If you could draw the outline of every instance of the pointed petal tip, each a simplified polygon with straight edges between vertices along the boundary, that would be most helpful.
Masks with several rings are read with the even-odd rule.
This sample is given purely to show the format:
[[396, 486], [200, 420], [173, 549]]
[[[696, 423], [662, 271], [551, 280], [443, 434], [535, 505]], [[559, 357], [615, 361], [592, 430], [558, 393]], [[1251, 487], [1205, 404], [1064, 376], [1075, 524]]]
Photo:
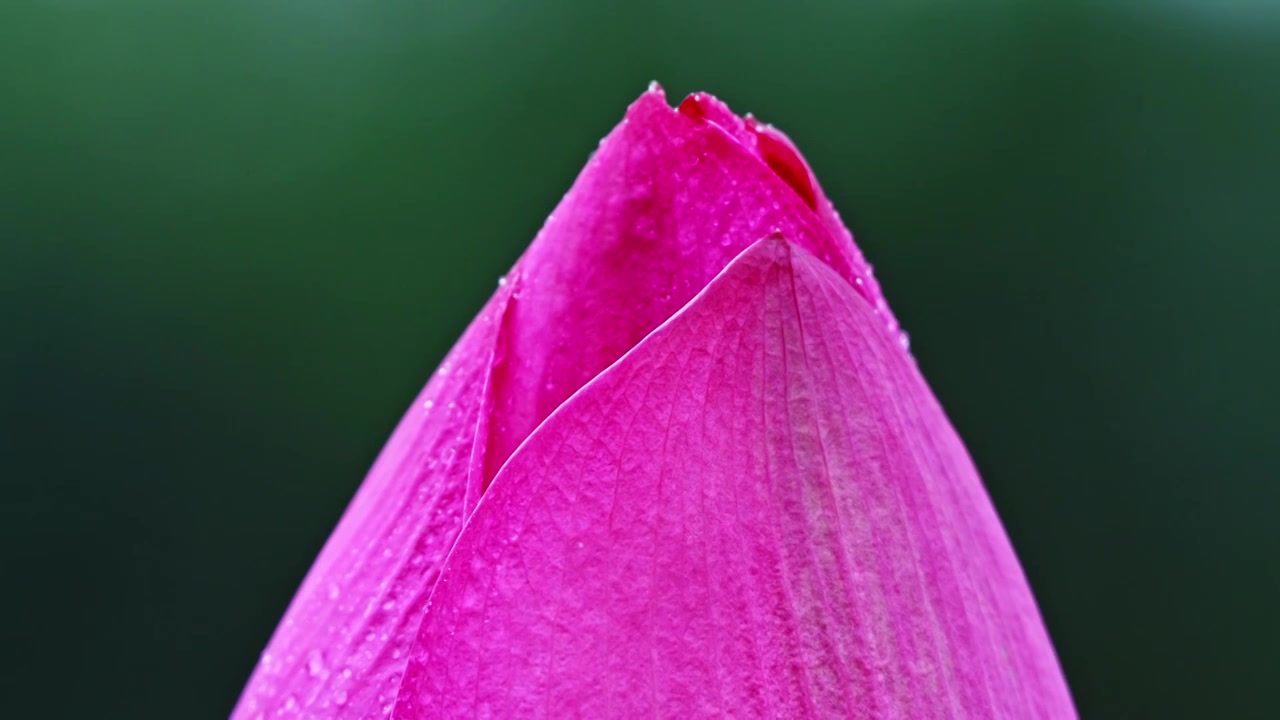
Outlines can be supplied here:
[[750, 113], [740, 117], [724, 102], [706, 92], [695, 92], [683, 100], [676, 110], [681, 114], [698, 122], [708, 122], [722, 129], [763, 162], [800, 197], [811, 210], [817, 211], [819, 195], [817, 191], [817, 182], [809, 166], [790, 139], [771, 125], [761, 122]]
[[630, 105], [624, 117], [624, 122], [632, 120], [641, 115], [651, 112], [660, 108], [670, 111], [671, 109], [666, 98], [665, 90], [657, 80], [651, 80], [643, 92]]
[[[665, 155], [667, 167], [678, 165], [678, 158], [700, 153], [692, 163], [703, 162], [710, 156], [716, 163], [745, 157], [757, 162], [821, 224], [825, 238], [816, 243], [808, 243], [801, 237], [792, 238], [831, 265], [869, 302], [884, 316], [888, 331], [897, 333], [898, 325], [881, 293], [870, 266], [856, 246], [852, 235], [823, 191], [811, 167], [788, 136], [773, 126], [750, 114], [739, 116], [723, 101], [709, 93], [699, 91], [688, 95], [672, 109], [661, 85], [655, 82], [630, 105], [623, 121], [601, 144], [624, 148], [617, 157], [632, 157], [632, 148], [643, 147], [651, 156]], [[711, 140], [711, 135], [730, 140], [731, 148]], [[708, 142], [716, 146], [715, 155], [707, 156]], [[736, 166], [735, 173], [748, 172], [743, 166]]]
[[[698, 298], [712, 292], [714, 287], [739, 279], [742, 274], [760, 270], [773, 269], [789, 272], [793, 263], [792, 244], [779, 232], [773, 232], [757, 240], [749, 245], [733, 258], [717, 276], [700, 291]], [[697, 302], [695, 297], [690, 303]]]
[[767, 257], [781, 265], [789, 265], [791, 261], [792, 244], [781, 231], [774, 231], [759, 240], [746, 250], [743, 254], [756, 254], [763, 257]]
[[749, 138], [739, 134], [747, 130], [744, 121], [727, 104], [710, 93], [699, 91], [691, 93], [673, 107], [668, 102], [664, 87], [656, 80], [651, 80], [645, 91], [629, 107], [628, 118], [638, 109], [652, 108], [657, 102], [661, 102], [665, 108], [698, 122], [709, 122], [728, 132], [740, 142], [749, 141]]
[[699, 91], [689, 95], [677, 106], [677, 112], [695, 121], [706, 122], [719, 127], [750, 150], [754, 145], [743, 120], [723, 101], [708, 93]]
[[857, 290], [884, 318], [888, 331], [901, 337], [900, 328], [881, 292], [872, 269], [854, 243], [854, 238], [842, 221], [833, 204], [823, 191], [812, 168], [790, 137], [770, 123], [763, 122], [751, 113], [739, 116], [725, 103], [709, 93], [694, 92], [678, 105], [677, 114], [695, 121], [712, 125], [724, 131], [750, 154], [762, 162], [786, 185], [791, 188], [803, 203], [818, 216], [836, 241], [848, 243], [853, 249], [852, 261], [844, 274]]

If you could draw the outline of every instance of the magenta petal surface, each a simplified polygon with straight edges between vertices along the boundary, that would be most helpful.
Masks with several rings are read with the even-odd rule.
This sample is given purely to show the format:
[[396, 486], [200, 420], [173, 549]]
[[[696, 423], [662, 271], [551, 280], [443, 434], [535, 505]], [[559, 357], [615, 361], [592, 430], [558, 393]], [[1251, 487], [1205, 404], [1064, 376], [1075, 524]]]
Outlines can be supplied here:
[[[691, 96], [674, 111], [658, 88], [641, 96], [629, 109], [624, 121], [605, 139], [573, 187], [508, 278], [519, 290], [502, 340], [504, 363], [495, 374], [495, 391], [485, 476], [490, 479], [510, 454], [550, 412], [682, 306], [752, 242], [771, 234], [783, 235], [823, 259], [870, 301], [891, 333], [897, 329], [868, 266], [837, 219], [802, 159], [780, 133], [738, 118], [721, 102], [703, 93]], [[819, 196], [807, 198], [795, 186], [806, 186]], [[810, 199], [826, 211], [814, 212]]]
[[233, 719], [287, 718], [570, 717], [695, 716], [1064, 717], [1074, 713], [1027, 587], [963, 449], [917, 373], [873, 275], [803, 158], [783, 134], [700, 93], [671, 108], [656, 85], [633, 104], [405, 415], [292, 601], [233, 713]]
[[447, 560], [418, 633], [394, 714], [395, 718], [899, 718], [1074, 718], [1072, 703], [1026, 582], [968, 456], [914, 365], [873, 308], [840, 273], [795, 244], [769, 238], [750, 247], [697, 297], [551, 415], [500, 470]]
[[513, 451], [556, 408], [686, 303], [752, 242], [771, 233], [781, 234], [825, 261], [875, 308], [880, 322], [891, 334], [896, 327], [866, 265], [795, 149], [777, 131], [734, 115], [724, 104], [705, 94], [694, 95], [674, 110], [656, 86], [631, 105], [624, 120], [610, 133], [536, 238], [405, 415], [302, 584], [254, 672], [232, 717], [375, 717], [390, 710], [407, 661], [407, 652], [444, 558], [489, 483]]

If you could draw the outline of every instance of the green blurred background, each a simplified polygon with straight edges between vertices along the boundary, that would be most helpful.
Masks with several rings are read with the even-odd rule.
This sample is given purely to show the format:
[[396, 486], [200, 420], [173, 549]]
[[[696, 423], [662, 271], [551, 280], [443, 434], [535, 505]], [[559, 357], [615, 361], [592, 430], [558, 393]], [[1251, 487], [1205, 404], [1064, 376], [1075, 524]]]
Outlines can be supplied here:
[[12, 1], [0, 13], [0, 377], [4, 634], [1, 716], [17, 718], [225, 718], [283, 608], [402, 410], [629, 103], [655, 77], [673, 100], [701, 88], [784, 128], [798, 142], [874, 264], [928, 377], [972, 450], [1030, 577], [1083, 716], [1091, 718], [1273, 717], [1280, 677], [1280, 472], [1276, 404], [1280, 397], [1280, 3], [1263, 0], [1044, 2], [609, 3], [88, 0]]

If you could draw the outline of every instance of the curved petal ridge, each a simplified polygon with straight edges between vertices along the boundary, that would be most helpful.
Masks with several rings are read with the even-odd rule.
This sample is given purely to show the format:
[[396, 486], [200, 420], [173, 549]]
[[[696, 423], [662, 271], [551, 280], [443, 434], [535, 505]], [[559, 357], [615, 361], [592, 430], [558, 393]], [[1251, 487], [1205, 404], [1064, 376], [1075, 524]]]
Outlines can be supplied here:
[[824, 263], [790, 242], [769, 238], [750, 247], [687, 305], [552, 414], [502, 467], [446, 561], [411, 652], [393, 716], [399, 720], [458, 717], [592, 718], [667, 717], [1068, 718], [1074, 710], [1029, 589], [972, 464], [913, 363], [849, 284]]

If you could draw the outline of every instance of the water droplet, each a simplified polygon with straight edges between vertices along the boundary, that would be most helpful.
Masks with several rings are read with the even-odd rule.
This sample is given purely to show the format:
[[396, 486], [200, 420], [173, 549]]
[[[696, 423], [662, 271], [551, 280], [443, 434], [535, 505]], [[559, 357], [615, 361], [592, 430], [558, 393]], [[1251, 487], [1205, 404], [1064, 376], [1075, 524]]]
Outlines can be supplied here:
[[899, 331], [899, 342], [902, 347], [909, 350], [910, 346], [910, 339], [908, 334], [904, 331]]
[[580, 541], [579, 540], [576, 544], [576, 548], [580, 549], [584, 548], [584, 542]]
[[313, 677], [318, 677], [326, 673], [326, 670], [323, 653], [317, 650], [310, 652], [307, 662], [308, 674]]
[[389, 600], [384, 602], [382, 606], [382, 610], [389, 612], [395, 609], [397, 603], [393, 600]]
[[334, 697], [334, 704], [341, 706], [347, 702], [348, 696], [346, 691], [340, 688], [336, 693]]
[[350, 667], [347, 667], [342, 670], [341, 674], [344, 679], [348, 679], [352, 676], [353, 672]]
[[330, 583], [328, 590], [328, 596], [330, 600], [335, 600], [339, 597], [340, 593], [340, 587], [335, 583]]
[[434, 406], [434, 400], [429, 399], [424, 402], [424, 409], [431, 410]]
[[297, 707], [298, 703], [296, 696], [292, 695], [288, 696], [284, 705], [284, 710], [290, 712], [294, 711]]
[[504, 287], [507, 283], [507, 278], [505, 275], [499, 277], [497, 283], [499, 287]]

